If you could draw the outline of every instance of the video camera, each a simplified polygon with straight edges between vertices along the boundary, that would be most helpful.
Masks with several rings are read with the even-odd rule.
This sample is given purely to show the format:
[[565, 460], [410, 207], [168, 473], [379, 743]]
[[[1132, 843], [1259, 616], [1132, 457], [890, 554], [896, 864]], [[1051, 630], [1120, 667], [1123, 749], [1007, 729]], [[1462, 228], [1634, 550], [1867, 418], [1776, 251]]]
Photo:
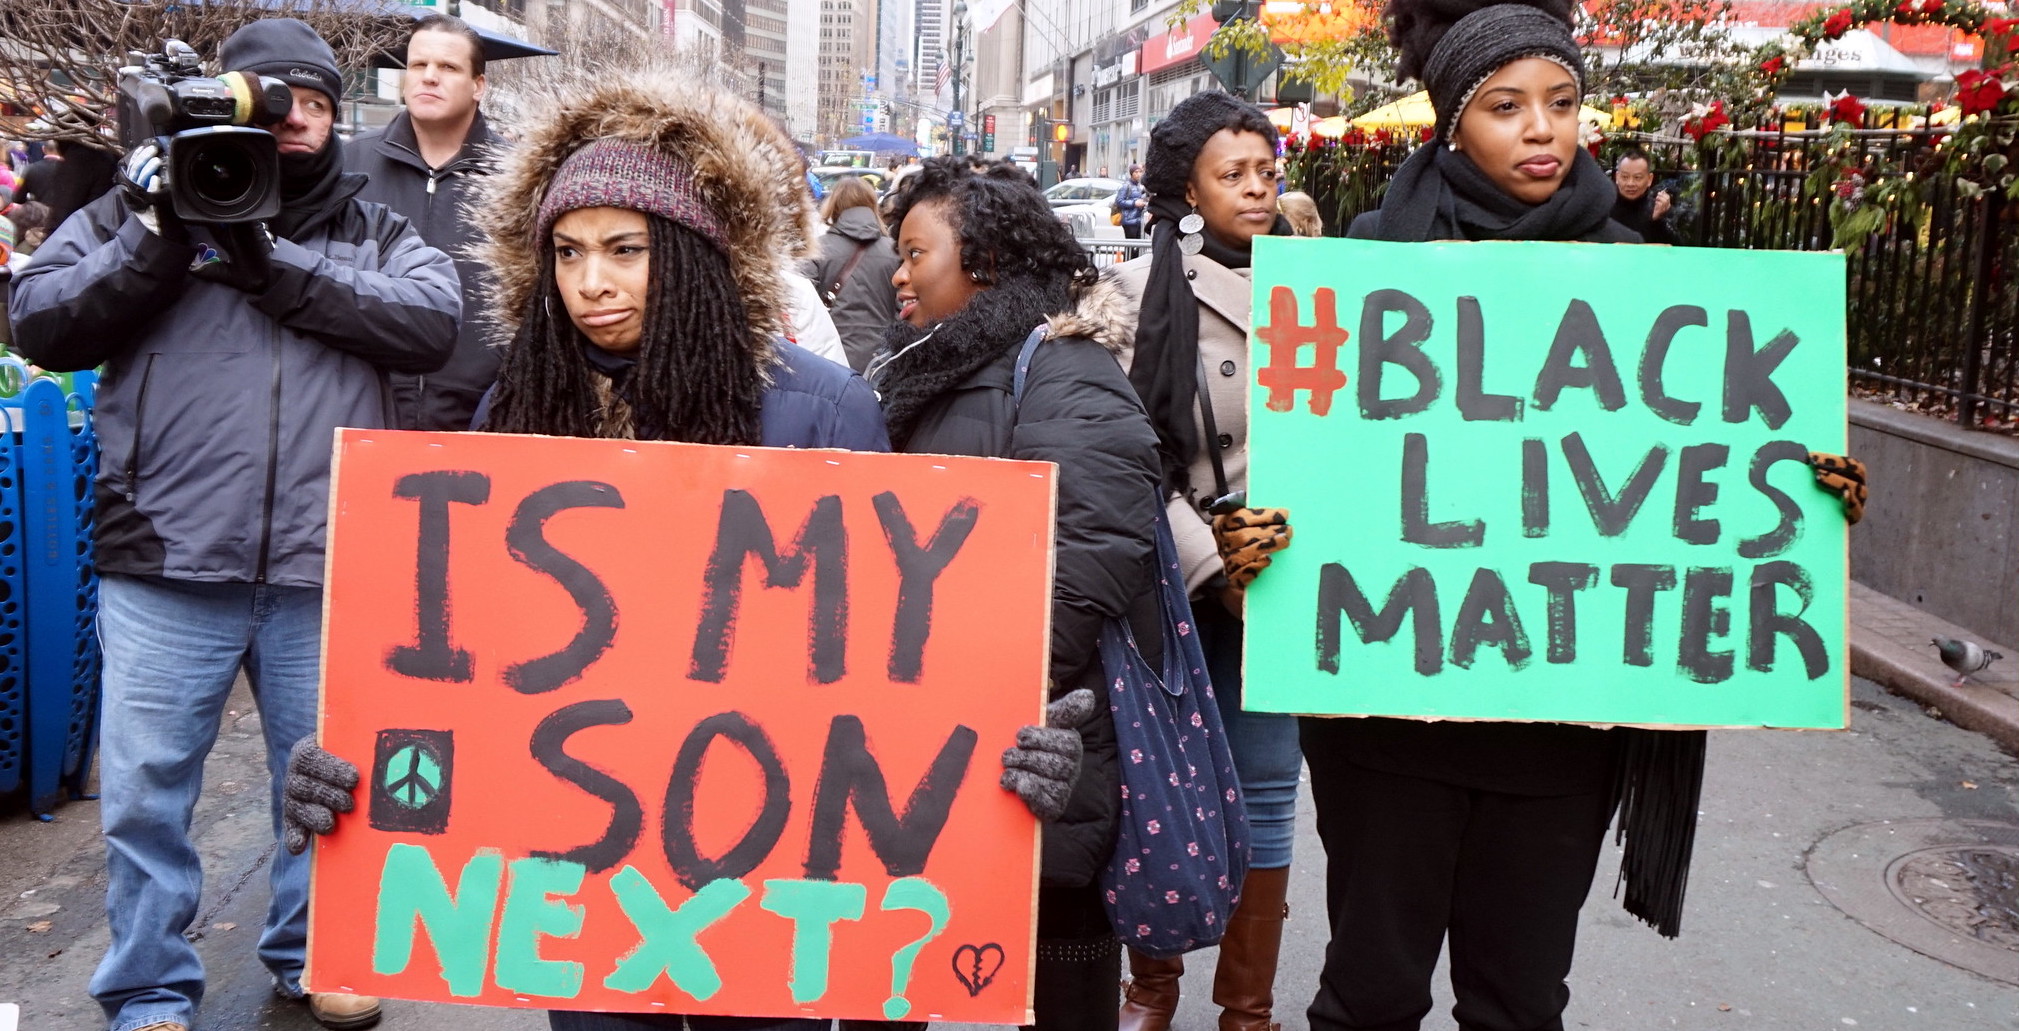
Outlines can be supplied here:
[[173, 213], [184, 222], [224, 225], [257, 222], [275, 217], [281, 209], [278, 145], [272, 133], [258, 127], [283, 122], [293, 107], [292, 91], [283, 80], [233, 71], [216, 78], [201, 77], [198, 54], [182, 40], [166, 39], [161, 54], [129, 53], [130, 65], [120, 70], [118, 116], [122, 147], [129, 152], [151, 141], [159, 146]]

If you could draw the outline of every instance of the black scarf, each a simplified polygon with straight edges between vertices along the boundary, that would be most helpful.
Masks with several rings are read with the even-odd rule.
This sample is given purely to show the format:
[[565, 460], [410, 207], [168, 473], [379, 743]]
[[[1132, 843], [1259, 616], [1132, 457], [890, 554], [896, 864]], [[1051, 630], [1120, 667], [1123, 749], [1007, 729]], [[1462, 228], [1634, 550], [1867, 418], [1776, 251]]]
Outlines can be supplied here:
[[1432, 142], [1418, 148], [1395, 174], [1382, 201], [1379, 239], [1401, 242], [1444, 240], [1524, 240], [1561, 241], [1580, 240], [1602, 227], [1610, 216], [1617, 190], [1594, 159], [1584, 150], [1576, 150], [1564, 182], [1549, 199], [1538, 205], [1527, 204], [1504, 193], [1468, 156]]
[[[1381, 208], [1380, 239], [1402, 242], [1445, 240], [1579, 240], [1603, 226], [1611, 215], [1617, 195], [1615, 186], [1588, 152], [1579, 149], [1563, 185], [1544, 204], [1528, 205], [1506, 195], [1463, 153], [1431, 142], [1412, 154], [1391, 182]], [[1707, 742], [1706, 732], [1622, 728], [1620, 753], [1612, 791], [1618, 814], [1617, 835], [1624, 847], [1618, 886], [1625, 909], [1669, 938], [1678, 936], [1696, 828]]]
[[[1139, 314], [1129, 378], [1157, 430], [1164, 489], [1181, 493], [1189, 491], [1189, 467], [1200, 446], [1193, 414], [1197, 399], [1199, 304], [1185, 273], [1176, 223], [1191, 211], [1180, 196], [1160, 194], [1152, 198], [1152, 263]], [[1250, 267], [1252, 250], [1226, 246], [1209, 231], [1201, 232], [1203, 255], [1230, 269]], [[1279, 215], [1270, 235], [1293, 235], [1288, 222]]]
[[282, 209], [272, 228], [276, 236], [291, 240], [317, 215], [329, 207], [336, 198], [343, 175], [343, 165], [340, 141], [333, 131], [322, 149], [311, 154], [284, 154], [280, 156], [280, 178]]
[[978, 293], [957, 312], [930, 329], [919, 329], [899, 320], [888, 329], [883, 353], [893, 355], [872, 380], [883, 404], [888, 433], [894, 450], [902, 451], [922, 414], [946, 392], [1021, 345], [1033, 329], [1044, 323], [1050, 314], [1065, 310], [1071, 302], [1065, 282], [1052, 285], [1022, 277], [1010, 279]]

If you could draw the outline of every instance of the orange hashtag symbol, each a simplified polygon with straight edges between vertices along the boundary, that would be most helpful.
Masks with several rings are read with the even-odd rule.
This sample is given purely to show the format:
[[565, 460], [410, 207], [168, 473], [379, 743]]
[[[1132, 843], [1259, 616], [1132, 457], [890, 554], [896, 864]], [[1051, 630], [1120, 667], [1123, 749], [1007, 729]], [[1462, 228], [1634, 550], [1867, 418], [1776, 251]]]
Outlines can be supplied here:
[[[1308, 410], [1314, 415], [1325, 416], [1329, 411], [1333, 393], [1346, 385], [1347, 377], [1337, 366], [1338, 351], [1351, 335], [1337, 323], [1335, 291], [1321, 287], [1314, 292], [1314, 326], [1302, 325], [1296, 294], [1286, 286], [1275, 286], [1270, 294], [1269, 325], [1257, 328], [1256, 334], [1269, 348], [1269, 363], [1257, 371], [1258, 383], [1269, 390], [1266, 406], [1270, 411], [1287, 412], [1294, 407], [1297, 390], [1309, 390]], [[1315, 347], [1313, 365], [1298, 365], [1299, 349], [1307, 344]]]

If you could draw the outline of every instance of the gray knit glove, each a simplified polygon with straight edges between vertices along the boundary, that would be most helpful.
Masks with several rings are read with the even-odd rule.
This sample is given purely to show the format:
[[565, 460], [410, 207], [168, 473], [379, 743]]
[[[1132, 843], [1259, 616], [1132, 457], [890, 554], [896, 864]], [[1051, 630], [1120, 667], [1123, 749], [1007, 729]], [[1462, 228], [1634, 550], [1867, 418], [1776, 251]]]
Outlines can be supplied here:
[[357, 768], [348, 761], [321, 749], [311, 734], [298, 741], [291, 751], [283, 788], [283, 844], [291, 854], [299, 855], [306, 849], [310, 834], [328, 834], [335, 828], [335, 814], [351, 812], [354, 808], [352, 792], [360, 780]]
[[1038, 819], [1049, 822], [1061, 818], [1080, 767], [1084, 747], [1078, 729], [1095, 718], [1098, 704], [1092, 691], [1082, 688], [1071, 692], [1046, 707], [1046, 726], [1026, 726], [1019, 729], [1016, 746], [1003, 752], [1001, 786], [1017, 795]]

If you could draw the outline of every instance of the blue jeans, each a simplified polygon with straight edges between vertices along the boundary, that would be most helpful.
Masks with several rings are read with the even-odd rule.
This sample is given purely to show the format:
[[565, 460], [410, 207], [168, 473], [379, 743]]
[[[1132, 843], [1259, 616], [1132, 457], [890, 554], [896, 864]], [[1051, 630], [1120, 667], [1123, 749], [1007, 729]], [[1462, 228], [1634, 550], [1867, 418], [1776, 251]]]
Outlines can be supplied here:
[[1278, 869], [1290, 867], [1295, 834], [1295, 807], [1302, 758], [1296, 716], [1242, 711], [1242, 666], [1243, 624], [1216, 599], [1208, 597], [1197, 601], [1194, 612], [1210, 676], [1243, 793], [1249, 821], [1253, 869]]
[[[260, 713], [270, 777], [270, 818], [277, 841], [280, 833], [280, 789], [290, 747], [314, 731], [317, 717], [322, 593], [319, 588], [199, 582], [106, 574], [100, 583], [98, 629], [104, 658], [100, 764], [101, 816], [107, 851], [110, 945], [89, 986], [115, 1031], [128, 1031], [164, 1020], [191, 1025], [205, 987], [201, 959], [183, 935], [197, 915], [203, 878], [199, 856], [188, 835], [206, 757], [216, 740], [223, 708], [241, 667], [247, 674]], [[276, 847], [269, 877], [271, 900], [257, 952], [283, 994], [299, 997], [306, 938], [308, 859]]]

